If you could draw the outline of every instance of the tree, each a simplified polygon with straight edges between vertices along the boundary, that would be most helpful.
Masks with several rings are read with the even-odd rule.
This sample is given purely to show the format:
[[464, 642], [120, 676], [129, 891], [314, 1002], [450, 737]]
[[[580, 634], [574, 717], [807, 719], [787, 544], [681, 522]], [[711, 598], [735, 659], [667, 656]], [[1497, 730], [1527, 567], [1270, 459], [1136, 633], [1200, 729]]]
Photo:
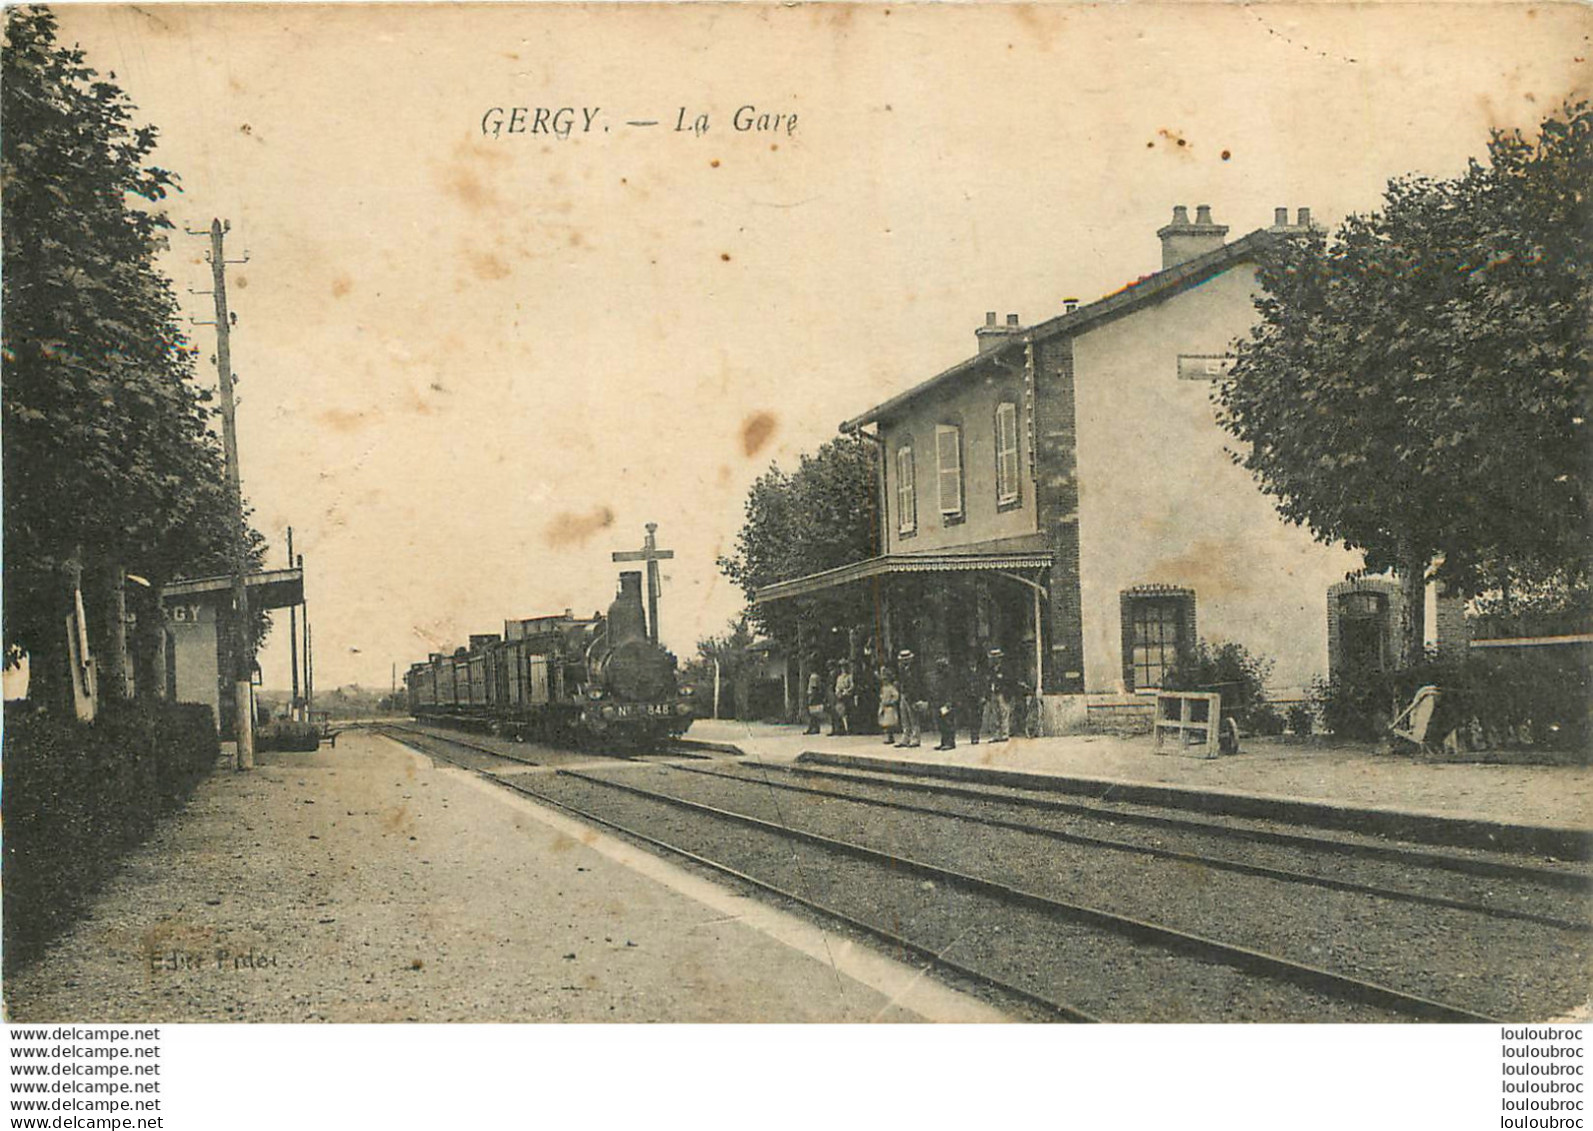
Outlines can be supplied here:
[[[866, 559], [878, 552], [875, 454], [868, 442], [857, 436], [842, 436], [828, 442], [811, 455], [804, 455], [794, 474], [773, 466], [750, 489], [746, 504], [746, 522], [737, 537], [734, 555], [719, 558], [720, 570], [743, 589], [750, 601], [760, 588]], [[867, 593], [842, 590], [806, 597], [800, 609], [795, 601], [753, 606], [747, 615], [758, 630], [790, 647], [799, 646], [799, 623], [857, 624], [867, 622], [871, 608]]]
[[1331, 240], [1319, 232], [1279, 241], [1261, 258], [1257, 325], [1238, 347], [1236, 365], [1214, 392], [1222, 424], [1242, 446], [1235, 459], [1254, 474], [1287, 520], [1307, 526], [1319, 540], [1361, 550], [1371, 571], [1396, 570], [1406, 593], [1406, 654], [1420, 655], [1425, 581], [1470, 597], [1514, 576], [1586, 576], [1591, 460], [1585, 423], [1590, 405], [1588, 311], [1593, 308], [1593, 113], [1580, 102], [1545, 120], [1536, 139], [1495, 132], [1488, 159], [1451, 181], [1407, 176], [1390, 181], [1380, 211], [1348, 218]]
[[[91, 626], [120, 628], [121, 576], [131, 568], [157, 586], [174, 576], [225, 569], [240, 538], [257, 561], [262, 540], [240, 524], [222, 486], [221, 460], [204, 394], [193, 382], [194, 354], [178, 328], [179, 310], [171, 285], [155, 265], [171, 222], [155, 207], [177, 183], [174, 174], [146, 162], [156, 143], [156, 129], [133, 124], [133, 107], [124, 92], [86, 65], [82, 51], [57, 44], [55, 19], [45, 8], [8, 9], [0, 70], [0, 114], [6, 125], [0, 168], [3, 185], [3, 365], [5, 612], [8, 643], [31, 653], [33, 678], [46, 689], [58, 665], [65, 601], [86, 565], [91, 578], [84, 594]], [[103, 656], [119, 661], [120, 649], [100, 645]]]
[[701, 670], [706, 682], [701, 699], [713, 709], [713, 678], [717, 672], [720, 686], [720, 714], [724, 714], [724, 699], [728, 697], [734, 718], [745, 719], [749, 718], [749, 702], [755, 658], [750, 649], [755, 640], [746, 616], [742, 615], [731, 622], [723, 634], [708, 637], [698, 641], [697, 650], [702, 663]]

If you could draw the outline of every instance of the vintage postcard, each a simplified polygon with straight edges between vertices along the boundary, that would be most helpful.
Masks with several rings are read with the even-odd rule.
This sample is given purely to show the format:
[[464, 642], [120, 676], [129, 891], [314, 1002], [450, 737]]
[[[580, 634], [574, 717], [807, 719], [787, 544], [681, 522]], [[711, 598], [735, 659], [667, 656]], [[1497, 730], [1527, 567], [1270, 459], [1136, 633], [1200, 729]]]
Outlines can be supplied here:
[[[342, 1022], [1460, 1022], [1551, 1026], [1586, 1017], [1589, 913], [1588, 586], [1589, 12], [1574, 4], [876, 4], [94, 4], [8, 8], [4, 65], [5, 1009], [11, 1023]], [[1538, 1098], [1507, 1057], [1505, 1099]]]

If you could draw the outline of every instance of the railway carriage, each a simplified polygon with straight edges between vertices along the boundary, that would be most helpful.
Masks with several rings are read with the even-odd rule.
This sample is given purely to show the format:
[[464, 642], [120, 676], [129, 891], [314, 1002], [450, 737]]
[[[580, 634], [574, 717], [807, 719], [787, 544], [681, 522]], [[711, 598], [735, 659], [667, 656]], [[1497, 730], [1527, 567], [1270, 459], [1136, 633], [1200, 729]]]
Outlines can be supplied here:
[[603, 737], [641, 744], [653, 744], [684, 733], [692, 720], [689, 692], [678, 685], [675, 657], [650, 639], [645, 631], [639, 573], [622, 573], [621, 590], [606, 614], [581, 619], [570, 614], [506, 621], [502, 634], [474, 634], [468, 645], [451, 654], [436, 653], [412, 665], [405, 677], [410, 711], [416, 718], [478, 726], [515, 737], [570, 742]]

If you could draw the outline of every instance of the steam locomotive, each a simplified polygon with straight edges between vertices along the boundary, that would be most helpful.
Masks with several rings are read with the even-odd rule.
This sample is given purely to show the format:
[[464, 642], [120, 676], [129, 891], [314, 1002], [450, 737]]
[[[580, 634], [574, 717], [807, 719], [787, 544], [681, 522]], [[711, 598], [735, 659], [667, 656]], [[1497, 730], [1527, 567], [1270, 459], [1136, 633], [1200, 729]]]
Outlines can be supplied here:
[[649, 638], [645, 628], [640, 571], [620, 574], [620, 591], [604, 616], [580, 618], [565, 614], [506, 621], [503, 634], [471, 634], [469, 646], [413, 664], [405, 675], [410, 712], [419, 720], [452, 722], [514, 737], [568, 744], [602, 738], [646, 747], [683, 734], [692, 721], [690, 689], [678, 686], [675, 657]]

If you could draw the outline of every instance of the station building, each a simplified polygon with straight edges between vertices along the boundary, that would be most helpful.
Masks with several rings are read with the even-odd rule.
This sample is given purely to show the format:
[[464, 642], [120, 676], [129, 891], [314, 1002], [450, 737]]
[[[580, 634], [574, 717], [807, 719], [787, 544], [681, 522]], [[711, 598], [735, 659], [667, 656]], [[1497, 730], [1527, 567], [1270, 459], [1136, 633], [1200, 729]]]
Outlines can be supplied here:
[[[233, 609], [231, 575], [177, 581], [160, 587], [160, 604], [163, 611], [159, 669], [164, 682], [157, 688], [157, 696], [179, 702], [206, 704], [213, 709], [222, 738], [231, 740], [235, 717], [235, 684], [231, 677], [230, 646]], [[294, 568], [254, 572], [244, 579], [251, 612], [297, 606], [304, 602], [303, 569]]]
[[840, 429], [872, 439], [879, 457], [880, 557], [760, 589], [756, 603], [812, 600], [840, 586], [872, 587], [881, 655], [911, 647], [925, 665], [944, 655], [960, 669], [1000, 646], [1009, 669], [1043, 694], [1047, 732], [1077, 730], [1097, 708], [1133, 703], [1199, 640], [1234, 641], [1275, 661], [1274, 683], [1301, 688], [1329, 670], [1330, 656], [1388, 655], [1398, 640], [1398, 587], [1386, 579], [1348, 579], [1363, 566], [1359, 555], [1321, 543], [1281, 518], [1250, 474], [1232, 460], [1210, 393], [1232, 362], [1232, 345], [1254, 325], [1258, 254], [1272, 242], [1304, 231], [1312, 223], [1307, 209], [1232, 241], [1203, 205], [1192, 221], [1182, 206], [1159, 232], [1162, 268], [1101, 299], [1032, 325], [987, 314], [974, 355], [846, 421]]

